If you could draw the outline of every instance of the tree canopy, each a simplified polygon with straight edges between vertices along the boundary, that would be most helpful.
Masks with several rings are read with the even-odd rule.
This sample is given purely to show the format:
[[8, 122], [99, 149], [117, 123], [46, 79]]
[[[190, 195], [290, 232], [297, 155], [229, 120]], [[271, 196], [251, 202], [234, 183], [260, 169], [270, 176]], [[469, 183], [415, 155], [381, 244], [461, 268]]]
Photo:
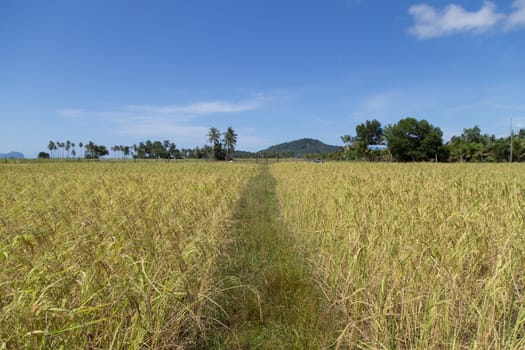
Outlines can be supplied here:
[[437, 127], [435, 127], [425, 120], [417, 120], [414, 118], [405, 118], [394, 124], [388, 125], [385, 129], [385, 137], [390, 151], [394, 160], [401, 161], [426, 161], [437, 158], [442, 159], [443, 148], [442, 131]]
[[363, 123], [356, 126], [356, 135], [355, 139], [362, 142], [365, 146], [372, 145], [376, 145], [380, 144], [383, 138], [383, 129], [380, 122], [375, 119], [373, 120], [367, 120]]

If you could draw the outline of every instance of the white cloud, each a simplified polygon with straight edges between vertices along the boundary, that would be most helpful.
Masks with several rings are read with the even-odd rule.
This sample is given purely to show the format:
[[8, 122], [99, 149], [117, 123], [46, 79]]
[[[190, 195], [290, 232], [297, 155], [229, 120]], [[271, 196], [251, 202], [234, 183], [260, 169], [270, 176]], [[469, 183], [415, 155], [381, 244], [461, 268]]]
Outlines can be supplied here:
[[396, 103], [396, 98], [399, 98], [401, 94], [397, 91], [390, 91], [382, 93], [376, 94], [365, 97], [361, 105], [362, 109], [366, 111], [374, 113], [374, 112], [381, 113], [390, 110], [391, 106]]
[[451, 4], [447, 6], [442, 10], [437, 10], [429, 5], [423, 4], [415, 5], [409, 8], [409, 12], [414, 18], [415, 24], [409, 29], [410, 33], [421, 39], [427, 39], [465, 32], [469, 32], [476, 33], [485, 32], [493, 28], [500, 22], [504, 20], [506, 16], [497, 12], [495, 4], [489, 1], [485, 1], [481, 9], [473, 12], [468, 11], [456, 4]]
[[234, 113], [258, 109], [262, 107], [264, 102], [264, 98], [257, 98], [234, 103], [222, 101], [201, 102], [184, 105], [153, 106], [149, 105], [131, 105], [126, 107], [126, 111], [155, 114], [165, 115], [166, 114], [185, 114], [196, 115], [220, 113]]
[[[56, 111], [60, 115], [67, 118], [79, 118], [89, 115], [90, 119], [101, 121], [97, 124], [108, 126], [115, 134], [140, 137], [161, 137], [174, 138], [177, 142], [198, 144], [202, 143], [211, 125], [202, 125], [204, 121], [197, 122], [196, 119], [202, 119], [205, 115], [222, 114], [232, 114], [254, 110], [262, 108], [268, 99], [264, 96], [257, 97], [236, 102], [222, 101], [205, 101], [187, 104], [175, 105], [129, 105], [102, 111], [90, 111], [79, 109], [63, 109]], [[252, 136], [247, 136], [245, 143], [250, 147], [264, 142]]]
[[127, 135], [145, 137], [165, 137], [168, 135], [179, 141], [182, 140], [186, 141], [189, 140], [193, 140], [197, 137], [200, 141], [204, 138], [209, 128], [202, 126], [181, 125], [181, 124], [164, 121], [151, 120], [151, 122], [138, 122], [134, 121], [128, 123], [120, 121], [117, 133]]
[[512, 7], [515, 11], [509, 15], [506, 21], [506, 29], [510, 29], [518, 27], [525, 26], [525, 0], [517, 0], [513, 3]]
[[82, 113], [83, 115], [83, 110], [79, 109], [73, 109], [67, 108], [69, 109], [63, 109], [57, 110], [57, 113], [61, 116], [70, 119], [75, 119], [81, 117]]
[[408, 113], [414, 109], [412, 105], [418, 99], [410, 100], [405, 92], [393, 90], [379, 93], [362, 96], [356, 101], [354, 103], [355, 108], [350, 113], [350, 118], [354, 121], [362, 122], [363, 120], [370, 119], [378, 119], [385, 123], [392, 121], [391, 118], [395, 118], [396, 115], [402, 111]]

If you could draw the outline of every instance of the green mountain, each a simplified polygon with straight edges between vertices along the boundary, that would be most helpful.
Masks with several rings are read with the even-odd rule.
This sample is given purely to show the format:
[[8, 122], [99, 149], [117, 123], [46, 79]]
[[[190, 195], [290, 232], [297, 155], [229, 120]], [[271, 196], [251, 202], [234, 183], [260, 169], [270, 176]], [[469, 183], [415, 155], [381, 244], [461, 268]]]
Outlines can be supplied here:
[[299, 157], [303, 157], [308, 154], [323, 154], [334, 153], [342, 147], [336, 146], [328, 145], [316, 139], [305, 138], [297, 140], [276, 145], [270, 147], [264, 150], [259, 151], [258, 153], [269, 154], [287, 154], [291, 156]]

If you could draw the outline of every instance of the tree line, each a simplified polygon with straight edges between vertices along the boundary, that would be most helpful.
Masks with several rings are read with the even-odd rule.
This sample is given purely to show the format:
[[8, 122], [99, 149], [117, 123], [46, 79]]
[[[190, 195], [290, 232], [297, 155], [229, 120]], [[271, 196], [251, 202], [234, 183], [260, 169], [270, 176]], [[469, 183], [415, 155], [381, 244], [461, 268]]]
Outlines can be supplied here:
[[[447, 143], [443, 143], [443, 134], [440, 128], [434, 126], [427, 121], [413, 118], [405, 118], [383, 127], [377, 119], [368, 120], [356, 126], [355, 135], [347, 134], [340, 137], [344, 145], [338, 152], [327, 154], [313, 154], [306, 157], [327, 159], [348, 160], [416, 162], [421, 161], [456, 162], [504, 162], [525, 160], [525, 129], [520, 129], [517, 134], [499, 138], [494, 135], [483, 134], [478, 126], [464, 129], [461, 135], [452, 137]], [[115, 145], [109, 148], [103, 145], [97, 145], [91, 141], [86, 144], [67, 141], [49, 141], [48, 148], [49, 152], [40, 152], [38, 158], [76, 158], [97, 159], [108, 156], [117, 159], [181, 159], [186, 158], [224, 160], [232, 160], [234, 156], [241, 157], [256, 157], [262, 154], [246, 152], [234, 153], [238, 135], [231, 126], [224, 133], [212, 126], [206, 135], [208, 144], [201, 147], [179, 149], [171, 140], [157, 141], [146, 141], [131, 145]], [[278, 157], [294, 156], [290, 154], [279, 154]]]
[[384, 129], [378, 120], [368, 120], [356, 126], [354, 136], [348, 134], [340, 137], [344, 145], [341, 151], [328, 156], [328, 158], [383, 161], [399, 161], [404, 162], [411, 161], [490, 162], [525, 161], [525, 129], [520, 129], [517, 135], [497, 138], [495, 135], [483, 134], [478, 126], [464, 129], [462, 134], [458, 136], [453, 136], [449, 142], [444, 143], [442, 131], [425, 120], [418, 120], [414, 118], [405, 118], [396, 123], [388, 125]]
[[233, 160], [238, 135], [231, 126], [222, 134], [218, 128], [212, 127], [207, 134], [209, 145], [205, 145], [201, 147], [178, 149], [175, 143], [169, 140], [160, 141], [156, 140], [154, 141], [148, 140], [131, 145], [116, 145], [112, 146], [108, 149], [105, 145], [98, 145], [91, 141], [85, 144], [81, 142], [76, 143], [69, 140], [64, 142], [58, 141], [49, 141], [47, 148], [48, 152], [43, 151], [38, 154], [38, 158], [45, 159], [53, 158], [66, 159], [82, 158], [89, 159], [98, 159], [108, 156], [117, 159], [174, 159], [193, 158], [198, 159]]

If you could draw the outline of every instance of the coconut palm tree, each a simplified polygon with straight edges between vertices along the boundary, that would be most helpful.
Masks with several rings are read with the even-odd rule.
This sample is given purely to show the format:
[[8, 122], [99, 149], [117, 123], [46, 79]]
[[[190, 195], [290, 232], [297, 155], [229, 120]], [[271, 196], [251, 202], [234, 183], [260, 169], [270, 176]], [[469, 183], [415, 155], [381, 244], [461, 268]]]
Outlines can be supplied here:
[[223, 141], [226, 149], [227, 155], [227, 160], [231, 160], [233, 156], [233, 154], [237, 140], [238, 135], [235, 132], [232, 127], [228, 127], [227, 131], [224, 133], [224, 137]]
[[67, 153], [67, 158], [69, 158], [71, 146], [71, 143], [68, 139], [65, 144], [65, 149]]
[[50, 150], [51, 158], [53, 154], [53, 151], [57, 149], [56, 145], [54, 141], [49, 141], [48, 148]]
[[208, 137], [208, 141], [212, 146], [212, 155], [213, 159], [217, 159], [217, 150], [220, 149], [220, 142], [221, 134], [219, 129], [214, 127], [211, 127], [207, 135]]

